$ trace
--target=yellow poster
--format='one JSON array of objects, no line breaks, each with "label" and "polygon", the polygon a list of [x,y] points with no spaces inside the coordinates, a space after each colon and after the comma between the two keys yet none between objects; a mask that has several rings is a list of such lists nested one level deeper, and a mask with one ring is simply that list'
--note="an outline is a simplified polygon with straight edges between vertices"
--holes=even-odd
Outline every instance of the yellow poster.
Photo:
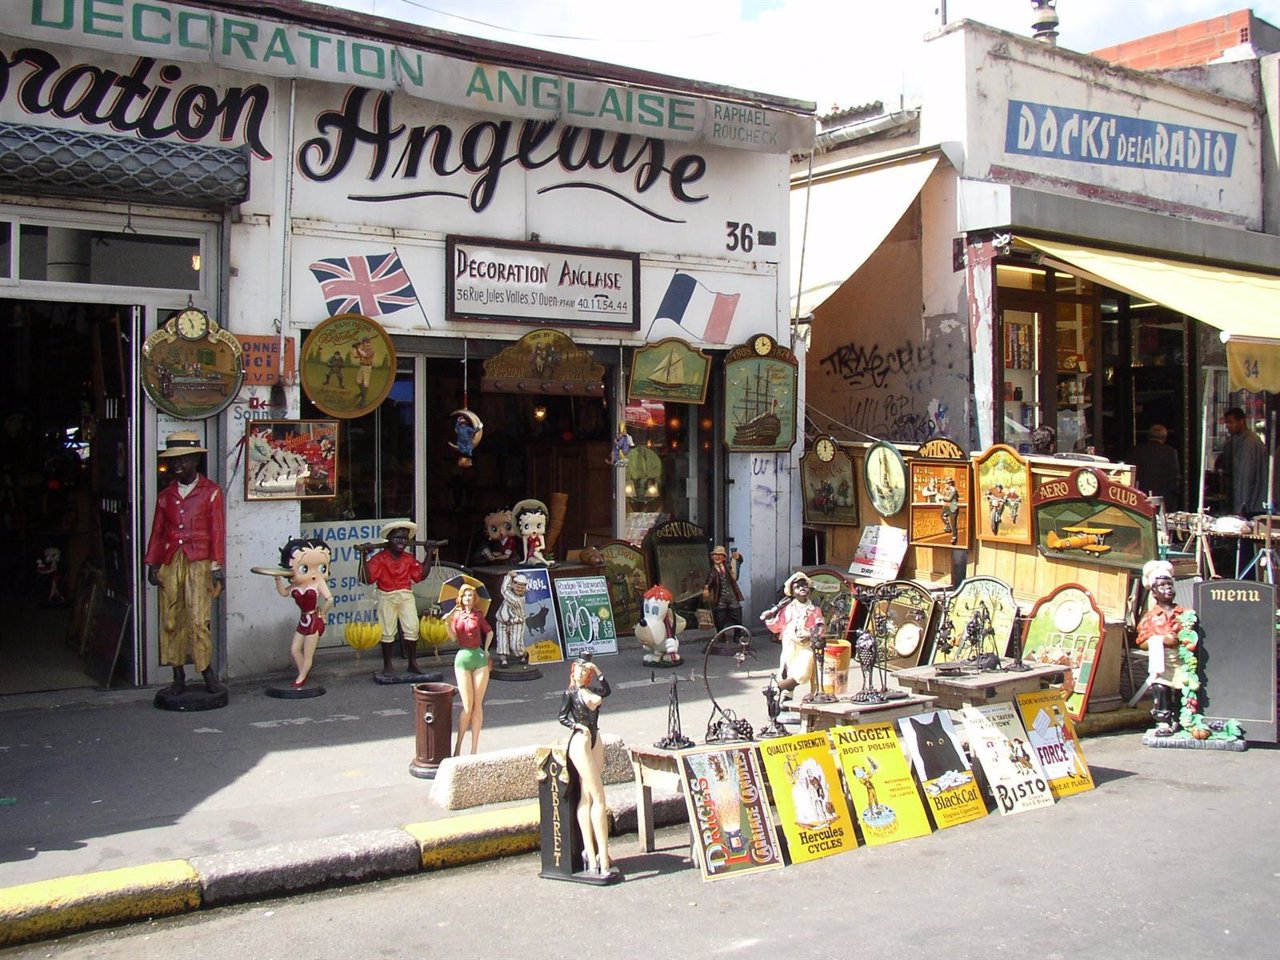
[{"label": "yellow poster", "polygon": [[1056,799],[1093,789],[1094,783],[1066,708],[1062,690],[1042,690],[1017,695],[1018,707],[1031,744],[1049,781],[1050,791]]},{"label": "yellow poster", "polygon": [[814,860],[857,847],[858,843],[851,816],[842,788],[834,754],[825,732],[761,740],[759,746],[766,774],[793,863]]},{"label": "yellow poster", "polygon": [[986,816],[986,806],[958,736],[948,714],[939,711],[905,718],[898,721],[903,744],[923,788],[937,828],[944,829]]},{"label": "yellow poster", "polygon": [[932,830],[893,724],[888,722],[836,727],[828,731],[836,748],[863,835],[867,845],[879,845],[929,834]]}]

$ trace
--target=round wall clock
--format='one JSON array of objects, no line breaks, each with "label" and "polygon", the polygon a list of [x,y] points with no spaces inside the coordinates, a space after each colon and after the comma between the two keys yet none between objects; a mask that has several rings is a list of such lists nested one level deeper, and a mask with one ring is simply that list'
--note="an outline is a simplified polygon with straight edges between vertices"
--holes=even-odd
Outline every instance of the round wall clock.
[{"label": "round wall clock", "polygon": [[769,336],[765,334],[760,334],[753,338],[752,343],[752,347],[756,354],[763,356],[767,356],[772,353],[775,345],[773,339]]},{"label": "round wall clock", "polygon": [[216,415],[234,401],[244,380],[243,353],[239,340],[228,331],[221,328],[203,310],[188,308],[174,314],[146,340],[141,351],[143,388],[156,407],[172,416],[183,419],[203,419]]},{"label": "round wall clock", "polygon": [[867,449],[863,474],[865,490],[874,509],[883,517],[890,517],[900,512],[906,502],[907,486],[907,473],[904,459],[895,446],[887,441],[878,441]]},{"label": "round wall clock", "polygon": [[1079,494],[1084,497],[1092,497],[1097,494],[1100,486],[1100,482],[1097,473],[1090,469],[1082,469],[1076,473],[1075,481],[1076,489]]},{"label": "round wall clock", "polygon": [[919,648],[923,633],[921,626],[913,622],[908,622],[900,625],[894,635],[894,650],[897,657],[908,657],[916,653]]},{"label": "round wall clock", "polygon": [[832,438],[823,436],[817,439],[814,445],[814,452],[816,456],[821,462],[828,463],[834,460],[837,448],[835,442]]},{"label": "round wall clock", "polygon": [[301,351],[300,378],[304,392],[317,407],[329,416],[345,419],[361,417],[376,410],[389,394],[395,381],[397,364],[395,348],[385,329],[374,320],[359,314],[339,314],[325,320],[307,335]]}]

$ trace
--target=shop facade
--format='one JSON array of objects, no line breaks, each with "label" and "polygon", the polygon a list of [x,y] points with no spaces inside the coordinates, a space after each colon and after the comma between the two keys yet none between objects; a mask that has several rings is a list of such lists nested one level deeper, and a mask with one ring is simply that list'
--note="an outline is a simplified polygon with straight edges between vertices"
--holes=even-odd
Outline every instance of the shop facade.
[{"label": "shop facade", "polygon": [[[468,565],[483,542],[484,516],[526,497],[568,496],[558,552],[643,533],[664,520],[686,520],[745,554],[743,585],[753,606],[765,606],[798,558],[799,512],[791,450],[725,450],[735,414],[725,402],[724,356],[763,335],[784,349],[793,343],[787,302],[788,154],[812,144],[812,106],[382,22],[302,2],[227,2],[21,5],[0,17],[6,48],[0,122],[27,159],[2,171],[9,273],[0,290],[11,326],[39,343],[13,358],[12,409],[40,387],[63,340],[73,334],[85,385],[72,409],[46,402],[34,433],[77,427],[72,452],[80,458],[75,529],[54,515],[26,528],[13,567],[55,533],[73,569],[92,555],[107,557],[111,596],[127,619],[114,678],[140,684],[157,680],[155,597],[139,562],[164,464],[156,455],[170,431],[196,429],[209,453],[204,469],[227,493],[227,590],[215,609],[215,664],[225,677],[281,669],[294,615],[252,566],[274,566],[284,541],[305,531],[333,545],[335,610],[324,645],[342,645],[344,624],[372,616],[372,596],[356,584],[357,543],[374,539],[384,518],[414,517],[422,539],[447,540],[440,558]],[[141,355],[150,337],[189,307],[238,339],[244,381],[207,417],[164,403]],[[260,495],[246,486],[263,421],[286,421],[310,438],[336,438],[333,476],[321,496]],[[635,353],[667,339],[708,359],[701,397],[628,399]],[[309,337],[335,314],[368,320],[390,348],[366,382],[358,358]],[[553,344],[537,377],[503,379],[503,357],[540,337]],[[470,410],[485,428],[468,466],[452,446],[458,410]],[[352,403],[337,410],[307,371],[316,362]],[[622,423],[637,444],[625,468],[609,462]],[[78,163],[82,187],[53,173]],[[790,416],[802,416],[803,378]]]}]

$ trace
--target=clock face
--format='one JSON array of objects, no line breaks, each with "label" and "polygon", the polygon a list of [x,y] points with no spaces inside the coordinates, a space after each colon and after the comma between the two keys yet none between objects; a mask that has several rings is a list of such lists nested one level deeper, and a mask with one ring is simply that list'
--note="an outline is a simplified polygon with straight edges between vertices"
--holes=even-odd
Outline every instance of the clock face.
[{"label": "clock face", "polygon": [[1091,497],[1097,494],[1099,487],[1099,481],[1097,475],[1093,472],[1089,470],[1083,470],[1077,475],[1076,482],[1076,486],[1078,491],[1082,496]]},{"label": "clock face", "polygon": [[189,340],[195,340],[200,339],[208,333],[209,327],[209,318],[203,311],[195,309],[187,309],[178,314],[175,321],[176,332],[183,338]]},{"label": "clock face", "polygon": [[836,451],[835,443],[829,438],[824,437],[817,440],[814,447],[815,454],[820,461],[825,462],[831,462],[834,458]]},{"label": "clock face", "polygon": [[752,346],[755,352],[761,356],[766,356],[773,352],[773,341],[769,336],[761,334],[753,339]]}]

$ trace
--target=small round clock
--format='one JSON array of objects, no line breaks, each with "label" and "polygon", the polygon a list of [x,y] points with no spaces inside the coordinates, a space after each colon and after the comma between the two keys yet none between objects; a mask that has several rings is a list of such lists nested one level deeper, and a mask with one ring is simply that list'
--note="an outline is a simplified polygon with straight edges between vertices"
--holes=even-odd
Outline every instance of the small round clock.
[{"label": "small round clock", "polygon": [[760,356],[767,356],[773,352],[774,346],[774,342],[772,338],[765,334],[760,334],[753,338],[752,343],[752,347],[756,354]]},{"label": "small round clock", "polygon": [[1098,476],[1095,472],[1089,469],[1081,469],[1077,474],[1075,480],[1076,489],[1079,494],[1084,497],[1094,497],[1098,492],[1100,484]]},{"label": "small round clock", "polygon": [[832,461],[836,454],[836,444],[830,437],[821,437],[816,440],[813,450],[816,456],[821,462],[828,463]]},{"label": "small round clock", "polygon": [[180,312],[175,319],[175,328],[178,335],[184,339],[190,341],[200,340],[208,334],[210,327],[210,319],[204,311],[194,308],[189,308]]}]

